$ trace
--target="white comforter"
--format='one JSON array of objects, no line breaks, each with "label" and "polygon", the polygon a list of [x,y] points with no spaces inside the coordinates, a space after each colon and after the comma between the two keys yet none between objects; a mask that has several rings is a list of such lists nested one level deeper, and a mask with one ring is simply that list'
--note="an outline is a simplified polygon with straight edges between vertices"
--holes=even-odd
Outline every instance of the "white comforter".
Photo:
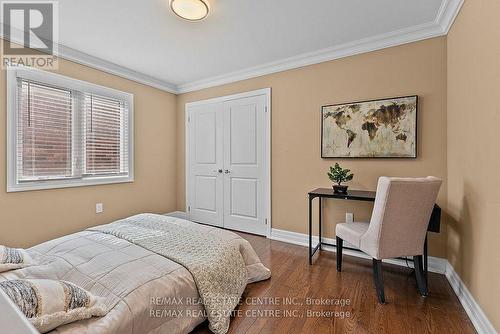
[{"label": "white comforter", "polygon": [[[103,297],[105,303],[110,309],[109,313],[101,318],[93,318],[58,327],[53,333],[121,333],[187,333],[206,319],[203,313],[203,305],[198,302],[198,292],[192,276],[186,268],[162,256],[114,236],[94,231],[83,231],[43,243],[29,249],[30,254],[39,261],[39,265],[0,274],[0,279],[31,278],[44,278],[65,280],[81,286],[95,295]],[[249,283],[269,278],[271,273],[263,266],[249,243],[234,233],[180,219],[175,219],[176,224],[188,224],[210,234],[216,234],[225,239],[236,239],[240,245],[240,251],[246,264]]]}]

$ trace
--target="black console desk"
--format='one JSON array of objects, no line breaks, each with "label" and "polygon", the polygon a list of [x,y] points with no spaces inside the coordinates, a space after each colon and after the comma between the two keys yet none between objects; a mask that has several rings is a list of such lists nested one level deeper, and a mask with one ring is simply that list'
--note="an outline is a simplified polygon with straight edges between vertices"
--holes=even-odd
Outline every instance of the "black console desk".
[{"label": "black console desk", "polygon": [[[323,245],[336,246],[322,242],[322,198],[330,199],[350,200],[374,202],[375,200],[376,192],[372,191],[348,190],[347,194],[340,194],[334,193],[332,188],[318,188],[308,193],[309,201],[309,264],[312,264],[312,259],[317,250]],[[312,206],[314,197],[319,199],[319,242],[313,249],[312,240]],[[428,231],[439,233],[440,231],[441,208],[436,203],[435,205],[428,226]],[[424,271],[427,275],[428,266],[427,237],[424,246]]]}]

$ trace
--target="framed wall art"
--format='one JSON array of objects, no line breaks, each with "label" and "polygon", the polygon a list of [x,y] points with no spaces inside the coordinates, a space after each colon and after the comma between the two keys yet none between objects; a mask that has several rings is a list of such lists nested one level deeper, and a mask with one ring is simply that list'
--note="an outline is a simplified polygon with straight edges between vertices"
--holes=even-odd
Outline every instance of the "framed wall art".
[{"label": "framed wall art", "polygon": [[321,158],[417,158],[417,121],[418,95],[392,98],[323,106],[321,112]]}]

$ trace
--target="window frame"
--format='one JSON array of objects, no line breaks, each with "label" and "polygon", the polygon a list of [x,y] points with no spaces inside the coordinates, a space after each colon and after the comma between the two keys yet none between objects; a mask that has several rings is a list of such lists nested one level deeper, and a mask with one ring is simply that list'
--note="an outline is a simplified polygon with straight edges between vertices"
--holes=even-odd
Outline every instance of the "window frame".
[{"label": "window frame", "polygon": [[[134,98],[133,94],[102,86],[69,77],[32,68],[24,67],[15,67],[9,66],[6,71],[7,91],[7,180],[7,192],[13,192],[74,187],[134,182],[134,126],[133,122],[134,108]],[[128,106],[128,141],[127,145],[128,159],[128,175],[78,176],[74,178],[27,181],[20,182],[17,178],[17,132],[18,128],[17,119],[17,108],[18,104],[17,87],[17,79],[20,78],[70,90],[94,94],[125,101]],[[73,146],[75,142],[75,123],[73,120]],[[72,166],[73,166],[76,155],[72,152]],[[75,107],[75,100],[72,100],[73,108]]]}]

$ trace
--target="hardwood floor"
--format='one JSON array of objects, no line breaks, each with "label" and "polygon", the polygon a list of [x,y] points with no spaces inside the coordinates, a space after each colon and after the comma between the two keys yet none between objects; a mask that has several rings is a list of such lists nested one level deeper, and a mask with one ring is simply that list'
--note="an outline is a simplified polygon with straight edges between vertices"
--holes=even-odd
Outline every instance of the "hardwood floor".
[{"label": "hardwood floor", "polygon": [[[229,333],[245,334],[264,333],[476,333],[460,303],[443,275],[429,273],[429,296],[425,299],[418,294],[415,279],[411,269],[387,264],[383,264],[386,301],[385,305],[378,305],[372,275],[372,261],[344,255],[342,273],[336,273],[335,253],[323,251],[316,256],[312,266],[307,265],[307,248],[270,240],[263,237],[238,233],[251,243],[263,262],[272,272],[272,276],[269,280],[248,285],[243,295],[242,303],[237,309],[240,315],[232,319]],[[210,333],[206,322],[196,328],[192,333]],[[308,297],[316,303],[329,301],[337,305],[307,305]],[[350,303],[342,306],[339,302]]]}]

